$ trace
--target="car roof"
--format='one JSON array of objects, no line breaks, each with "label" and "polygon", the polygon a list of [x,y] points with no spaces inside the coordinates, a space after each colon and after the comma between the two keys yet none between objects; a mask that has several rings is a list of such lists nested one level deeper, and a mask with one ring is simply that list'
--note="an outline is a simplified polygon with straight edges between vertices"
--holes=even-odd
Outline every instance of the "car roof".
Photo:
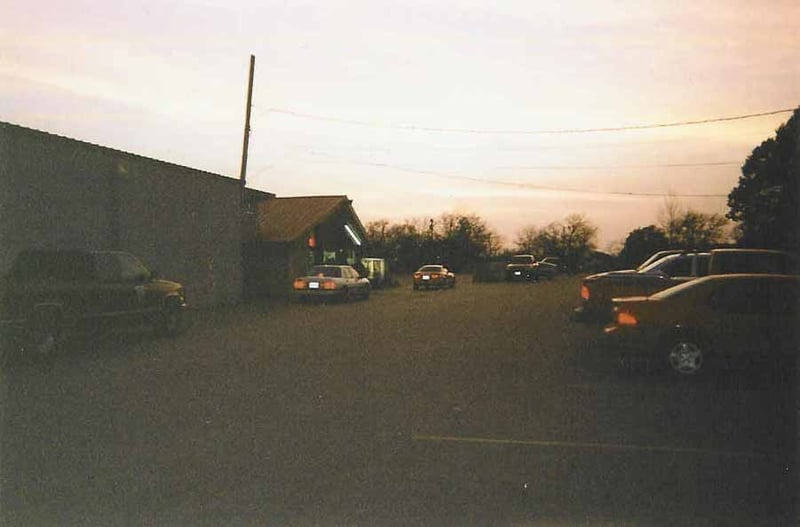
[{"label": "car roof", "polygon": [[732,252],[736,253],[740,253],[744,252],[756,254],[791,254],[784,251],[773,249],[751,248],[720,248],[718,249],[712,249],[711,253],[728,253]]}]

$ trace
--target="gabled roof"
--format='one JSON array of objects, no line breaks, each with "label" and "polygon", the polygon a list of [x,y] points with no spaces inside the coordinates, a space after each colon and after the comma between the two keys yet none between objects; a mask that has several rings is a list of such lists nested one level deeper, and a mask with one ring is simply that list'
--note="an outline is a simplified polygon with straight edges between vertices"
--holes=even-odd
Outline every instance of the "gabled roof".
[{"label": "gabled roof", "polygon": [[363,235],[364,229],[351,206],[351,202],[347,196],[306,196],[268,199],[258,204],[258,212],[259,238],[264,241],[285,242],[296,240],[318,225],[324,222],[333,214],[343,206],[348,208],[356,227]]}]

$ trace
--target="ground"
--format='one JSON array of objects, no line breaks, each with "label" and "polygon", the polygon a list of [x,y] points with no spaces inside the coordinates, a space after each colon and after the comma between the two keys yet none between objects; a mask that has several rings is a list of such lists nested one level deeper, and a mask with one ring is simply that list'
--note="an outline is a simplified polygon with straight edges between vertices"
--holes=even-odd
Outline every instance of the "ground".
[{"label": "ground", "polygon": [[462,276],[454,290],[413,291],[407,279],[396,289],[376,291],[368,301],[312,305],[287,302],[269,302],[190,312],[187,331],[174,341],[139,332],[104,338],[46,362],[20,362],[3,372],[0,511],[3,525],[795,525],[796,451],[795,387],[789,379],[737,374],[679,381],[655,374],[626,377],[617,370],[614,354],[598,344],[599,327],[570,322],[570,311],[578,302],[579,277],[563,277],[544,283],[474,283]]}]

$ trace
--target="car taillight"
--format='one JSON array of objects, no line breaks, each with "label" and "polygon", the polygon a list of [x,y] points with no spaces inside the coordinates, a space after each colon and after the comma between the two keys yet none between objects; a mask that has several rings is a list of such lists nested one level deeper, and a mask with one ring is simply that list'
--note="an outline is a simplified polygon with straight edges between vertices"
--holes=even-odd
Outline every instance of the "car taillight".
[{"label": "car taillight", "polygon": [[417,278],[417,279],[421,277],[421,273],[417,272],[415,272],[413,276],[415,277],[413,278]]},{"label": "car taillight", "polygon": [[589,300],[590,294],[589,288],[584,284],[582,284],[580,290],[580,297],[584,300]]},{"label": "car taillight", "polygon": [[301,279],[296,279],[293,283],[293,288],[296,289],[304,289],[306,286],[306,282]]},{"label": "car taillight", "polygon": [[620,326],[634,326],[638,324],[638,320],[636,318],[632,313],[625,311],[617,311],[617,324]]},{"label": "car taillight", "polygon": [[321,288],[327,290],[333,290],[337,288],[337,286],[335,282],[331,281],[325,281],[321,283]]}]

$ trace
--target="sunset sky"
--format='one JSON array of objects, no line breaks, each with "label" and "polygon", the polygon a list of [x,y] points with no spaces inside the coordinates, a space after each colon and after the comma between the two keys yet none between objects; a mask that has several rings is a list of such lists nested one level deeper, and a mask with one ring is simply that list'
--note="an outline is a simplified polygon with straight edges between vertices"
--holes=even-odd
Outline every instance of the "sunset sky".
[{"label": "sunset sky", "polygon": [[771,112],[800,106],[800,1],[721,0],[704,2],[630,1],[488,2],[484,0],[338,1],[139,0],[135,1],[0,1],[0,120],[233,177],[239,175],[249,54],[256,55],[248,186],[285,196],[347,193],[362,221],[436,217],[445,212],[477,213],[510,245],[520,229],[562,219],[571,212],[583,213],[599,227],[600,249],[622,240],[630,230],[656,222],[666,194],[674,194],[685,207],[722,214],[746,156],[791,116],[787,113],[697,125],[591,132],[586,130],[684,122]]}]

